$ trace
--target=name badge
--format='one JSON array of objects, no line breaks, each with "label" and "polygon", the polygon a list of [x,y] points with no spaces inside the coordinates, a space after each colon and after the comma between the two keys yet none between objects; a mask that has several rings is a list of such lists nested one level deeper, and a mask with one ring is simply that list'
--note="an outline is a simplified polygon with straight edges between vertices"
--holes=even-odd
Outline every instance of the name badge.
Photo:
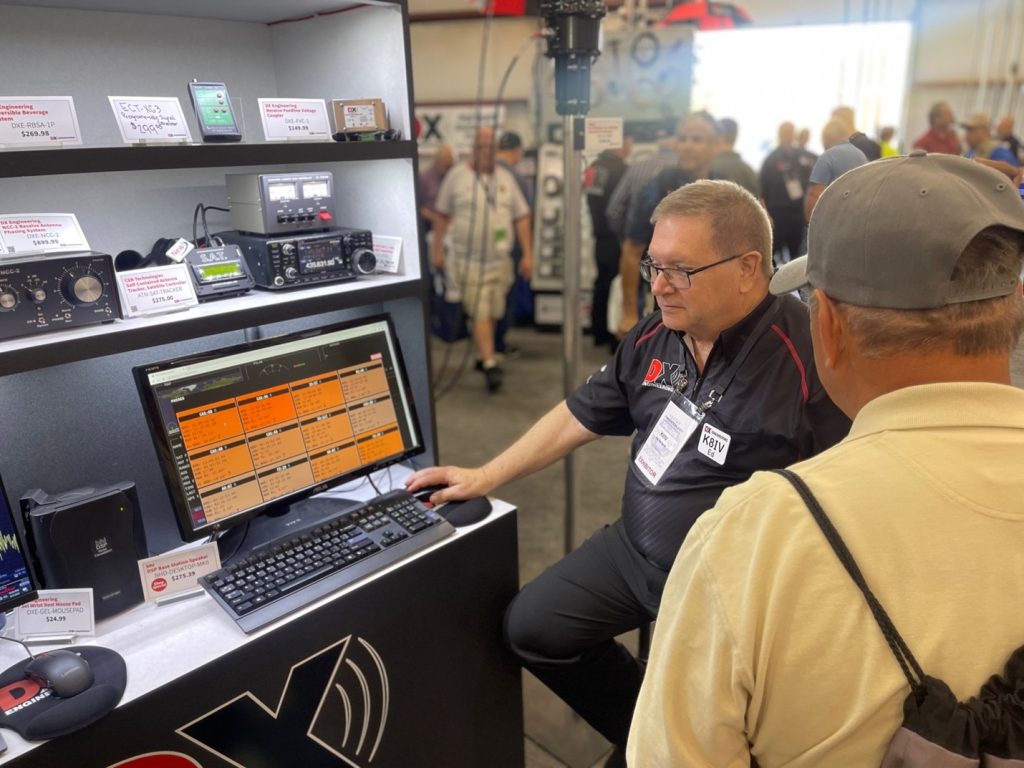
[{"label": "name badge", "polygon": [[709,424],[703,424],[698,442],[698,452],[720,465],[724,465],[731,440],[731,436]]},{"label": "name badge", "polygon": [[657,485],[690,436],[694,433],[704,416],[699,407],[683,396],[678,405],[674,400],[670,400],[633,462],[642,473],[653,485]]},{"label": "name badge", "polygon": [[797,179],[790,178],[785,180],[785,188],[790,199],[794,201],[803,199],[804,191],[801,182]]}]

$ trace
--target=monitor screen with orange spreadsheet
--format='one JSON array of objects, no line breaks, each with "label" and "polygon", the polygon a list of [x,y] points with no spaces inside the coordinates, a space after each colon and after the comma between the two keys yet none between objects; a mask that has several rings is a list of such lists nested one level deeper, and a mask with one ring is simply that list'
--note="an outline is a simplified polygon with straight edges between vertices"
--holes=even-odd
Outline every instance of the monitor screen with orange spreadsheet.
[{"label": "monitor screen with orange spreadsheet", "polygon": [[193,540],[403,460],[423,451],[423,444],[397,339],[389,316],[377,316],[320,329],[270,338],[133,369],[184,540]]}]

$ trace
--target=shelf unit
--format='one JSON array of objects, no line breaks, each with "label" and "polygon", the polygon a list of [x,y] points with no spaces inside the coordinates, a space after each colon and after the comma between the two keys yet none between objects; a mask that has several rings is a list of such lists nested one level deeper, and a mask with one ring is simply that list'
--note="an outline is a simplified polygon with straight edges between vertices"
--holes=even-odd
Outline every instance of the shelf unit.
[{"label": "shelf unit", "polygon": [[[132,366],[264,336],[385,312],[394,316],[431,462],[436,454],[428,353],[429,305],[424,255],[420,251],[415,187],[417,146],[411,141],[413,106],[406,2],[335,0],[294,0],[286,5],[264,0],[51,0],[44,9],[32,0],[0,0],[0,50],[5,72],[4,96],[73,96],[84,140],[84,147],[0,152],[0,213],[75,212],[94,250],[114,254],[126,248],[146,252],[159,236],[190,236],[195,203],[226,206],[225,173],[331,170],[336,178],[338,223],[403,239],[399,272],[287,291],[258,291],[161,316],[138,318],[0,342],[0,422],[7,426],[0,444],[0,470],[13,503],[30,487],[52,492],[131,479],[137,483],[150,550],[158,553],[181,543],[131,375]],[[225,81],[241,107],[244,142],[235,145],[122,146],[106,96],[178,96],[194,136],[198,136],[185,86],[193,77]],[[392,126],[406,139],[388,142],[263,142],[257,98],[357,98],[382,97]],[[230,228],[229,215],[210,212],[211,232]]]},{"label": "shelf unit", "polygon": [[133,147],[79,147],[57,150],[46,149],[0,152],[0,178],[7,178],[126,171],[164,170],[186,168],[209,168],[296,163],[349,162],[409,158],[415,150],[415,143],[410,141],[385,142],[262,144],[184,145]]}]

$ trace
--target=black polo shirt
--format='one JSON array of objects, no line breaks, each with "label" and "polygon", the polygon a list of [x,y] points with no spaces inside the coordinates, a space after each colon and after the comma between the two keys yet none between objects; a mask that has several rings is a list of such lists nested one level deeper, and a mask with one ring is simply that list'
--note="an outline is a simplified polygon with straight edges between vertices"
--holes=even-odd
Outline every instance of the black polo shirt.
[{"label": "black polo shirt", "polygon": [[[566,400],[571,413],[590,431],[604,435],[634,435],[622,502],[622,516],[631,543],[653,564],[669,570],[690,527],[703,512],[713,507],[723,489],[747,480],[754,471],[783,467],[826,449],[846,436],[851,422],[828,398],[814,370],[807,307],[793,296],[766,297],[747,317],[722,333],[709,354],[702,377],[681,334],[663,326],[660,311],[644,319],[626,337],[614,357]],[[706,413],[704,421],[732,438],[724,462],[720,465],[697,450],[700,428],[690,437],[656,486],[643,476],[633,461],[669,401],[672,388],[682,376],[688,380],[684,392],[694,403],[702,403],[717,386],[763,314],[777,301],[779,308],[766,329],[760,333],[721,400]]]}]

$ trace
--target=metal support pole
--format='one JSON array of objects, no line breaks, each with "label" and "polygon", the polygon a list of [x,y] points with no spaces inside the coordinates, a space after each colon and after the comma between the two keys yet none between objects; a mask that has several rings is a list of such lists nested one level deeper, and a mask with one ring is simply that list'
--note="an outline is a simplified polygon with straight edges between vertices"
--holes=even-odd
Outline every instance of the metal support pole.
[{"label": "metal support pole", "polygon": [[[590,110],[590,65],[599,54],[600,22],[606,11],[602,0],[542,0],[541,7],[548,30],[547,56],[555,59],[556,109],[563,117],[564,184],[563,229],[563,334],[564,390],[567,398],[577,385],[580,353],[580,206],[582,181],[581,164],[582,135],[577,144],[579,118]],[[564,547],[567,554],[574,548],[579,469],[571,452],[565,459],[565,492]]]},{"label": "metal support pole", "polygon": [[[569,396],[577,387],[580,355],[580,260],[581,148],[576,145],[576,121],[582,118],[567,114],[563,119],[563,161],[564,192],[563,215],[564,228],[563,235],[563,372],[565,397]],[[565,458],[565,498],[564,545],[567,554],[575,547],[575,529],[578,505],[577,496],[579,469],[573,452]]]}]

